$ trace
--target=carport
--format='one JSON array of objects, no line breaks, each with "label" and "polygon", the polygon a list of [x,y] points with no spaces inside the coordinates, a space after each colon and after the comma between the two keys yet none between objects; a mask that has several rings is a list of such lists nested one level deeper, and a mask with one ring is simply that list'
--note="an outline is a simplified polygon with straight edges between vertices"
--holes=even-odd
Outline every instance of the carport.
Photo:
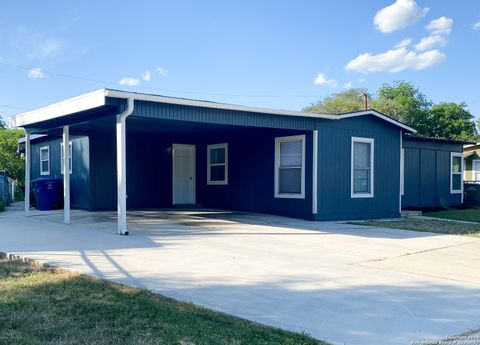
[{"label": "carport", "polygon": [[[313,219],[317,211],[317,136],[316,123],[318,119],[331,120],[334,116],[313,114],[306,118],[303,113],[245,107],[217,103],[101,89],[97,91],[10,118],[11,127],[22,127],[26,130],[25,147],[25,180],[30,182],[31,162],[30,136],[34,134],[45,134],[62,137],[62,157],[69,157],[68,144],[72,136],[84,136],[88,138],[88,152],[83,153],[86,167],[85,186],[75,193],[89,192],[89,211],[117,209],[117,234],[128,235],[126,210],[160,208],[184,205],[215,207],[280,214],[309,219]],[[302,145],[302,160],[297,172],[303,175],[296,194],[280,193],[273,181],[273,170],[278,171],[277,138],[296,138]],[[64,180],[64,223],[70,223],[70,175],[66,173]],[[29,197],[25,197],[25,215],[30,213]],[[68,170],[68,160],[63,160],[62,171]],[[30,194],[28,182],[25,189],[26,196]]]}]

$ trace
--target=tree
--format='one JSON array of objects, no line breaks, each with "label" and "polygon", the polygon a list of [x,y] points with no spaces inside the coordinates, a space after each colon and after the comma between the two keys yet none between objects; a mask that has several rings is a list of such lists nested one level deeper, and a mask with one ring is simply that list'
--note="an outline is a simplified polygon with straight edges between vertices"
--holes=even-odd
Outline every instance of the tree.
[{"label": "tree", "polygon": [[0,114],[0,130],[5,129],[6,129],[6,124],[3,120]]},{"label": "tree", "polygon": [[424,135],[433,137],[453,139],[467,141],[472,140],[476,137],[477,133],[473,115],[466,109],[466,103],[451,103],[441,103],[433,105],[429,110],[430,118],[430,125]]},{"label": "tree", "polygon": [[5,171],[11,178],[19,181],[21,185],[23,185],[24,177],[24,160],[18,152],[18,139],[24,136],[23,130],[13,129],[0,129],[0,171]]},{"label": "tree", "polygon": [[351,89],[338,93],[326,97],[302,109],[302,111],[306,112],[319,113],[334,114],[338,114],[356,111],[363,109],[363,102],[358,100],[360,95],[368,92],[364,89],[356,88],[351,88]]},{"label": "tree", "polygon": [[[370,97],[368,108],[372,108],[405,124],[416,129],[418,135],[449,139],[468,140],[476,140],[477,132],[473,116],[466,108],[465,103],[444,103],[434,104],[427,99],[426,95],[411,83],[403,81],[396,81],[392,85],[384,84],[377,90],[375,97]],[[336,114],[363,109],[358,100],[358,96],[366,91],[362,89],[350,89],[324,98],[303,109],[303,111]]]},{"label": "tree", "polygon": [[393,85],[383,84],[377,92],[377,98],[372,102],[375,109],[399,121],[415,128],[421,133],[427,132],[430,125],[429,120],[430,120],[428,111],[433,102],[428,101],[424,93],[422,92],[411,83],[403,81],[395,81]]}]

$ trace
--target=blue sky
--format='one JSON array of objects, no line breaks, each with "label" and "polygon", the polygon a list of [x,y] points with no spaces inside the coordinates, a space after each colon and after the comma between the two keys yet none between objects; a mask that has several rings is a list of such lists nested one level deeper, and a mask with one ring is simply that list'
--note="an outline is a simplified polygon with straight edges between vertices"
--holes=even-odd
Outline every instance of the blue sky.
[{"label": "blue sky", "polygon": [[0,1],[0,113],[3,118],[103,87],[281,109],[298,110],[322,97],[341,91],[347,86],[365,87],[373,93],[381,84],[401,80],[413,82],[434,102],[448,101],[465,102],[475,116],[480,117],[480,2],[473,0],[453,1],[449,0],[327,1],[138,1],[17,1]]}]

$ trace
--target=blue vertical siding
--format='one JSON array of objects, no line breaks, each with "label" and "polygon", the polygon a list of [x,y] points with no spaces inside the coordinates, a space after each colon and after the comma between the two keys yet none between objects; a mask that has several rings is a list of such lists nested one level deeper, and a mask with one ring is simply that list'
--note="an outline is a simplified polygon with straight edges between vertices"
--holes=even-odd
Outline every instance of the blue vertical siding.
[{"label": "blue vertical siding", "polygon": [[[172,207],[172,163],[171,148],[173,143],[196,145],[196,202],[206,207],[281,214],[305,218],[311,218],[312,145],[311,132],[305,132],[282,130],[245,128],[223,133],[212,134],[207,132],[187,133],[174,135],[163,132],[159,134],[127,131],[127,207],[131,209]],[[274,171],[275,137],[280,136],[302,134],[306,133],[306,192],[305,199],[282,199],[274,198]],[[91,152],[92,210],[116,209],[115,134],[103,132],[91,135]],[[207,145],[226,142],[229,144],[229,185],[207,185],[206,173],[207,169]]]},{"label": "blue vertical siding", "polygon": [[456,143],[433,141],[422,141],[405,139],[403,140],[405,166],[404,175],[405,182],[404,194],[402,197],[402,208],[432,208],[441,206],[441,199],[451,205],[460,205],[462,201],[461,194],[450,194],[450,156],[451,152],[463,152],[463,147],[461,143]]},{"label": "blue vertical siding", "polygon": [[[367,116],[353,118],[345,119],[341,121],[332,121],[321,124],[318,128],[318,214],[316,218],[320,220],[343,219],[360,219],[384,217],[399,217],[400,187],[400,132],[398,128],[376,118]],[[352,137],[374,138],[374,198],[351,198],[351,141]]]},{"label": "blue vertical siding", "polygon": [[[72,174],[70,174],[71,204],[71,208],[90,209],[90,202],[89,173],[90,169],[88,155],[89,157],[89,144],[88,137],[71,137],[72,145]],[[63,174],[61,174],[61,145],[62,139],[59,137],[47,137],[32,141],[31,148],[32,152],[31,159],[31,180],[41,177],[63,178]],[[40,175],[40,148],[44,146],[49,146],[50,162],[50,175]]]}]

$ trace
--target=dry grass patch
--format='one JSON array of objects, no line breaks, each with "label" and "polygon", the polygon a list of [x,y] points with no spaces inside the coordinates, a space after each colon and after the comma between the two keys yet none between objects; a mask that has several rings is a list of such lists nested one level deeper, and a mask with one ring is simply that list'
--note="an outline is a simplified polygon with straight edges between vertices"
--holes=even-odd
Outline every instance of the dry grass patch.
[{"label": "dry grass patch", "polygon": [[480,237],[480,224],[475,224],[438,220],[421,220],[407,219],[405,220],[391,221],[373,220],[357,222],[350,222],[353,224],[398,229],[410,230],[424,232],[430,232],[443,234],[460,235],[464,235],[476,237]]}]

